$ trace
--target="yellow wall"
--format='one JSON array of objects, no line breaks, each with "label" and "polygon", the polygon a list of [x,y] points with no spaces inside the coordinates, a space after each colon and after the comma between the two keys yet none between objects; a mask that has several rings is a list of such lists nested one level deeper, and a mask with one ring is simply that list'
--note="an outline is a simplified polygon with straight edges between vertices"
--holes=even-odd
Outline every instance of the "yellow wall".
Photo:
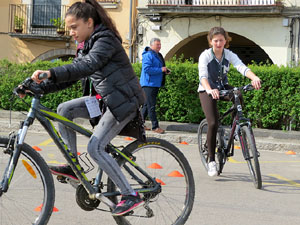
[{"label": "yellow wall", "polygon": [[8,21],[9,15],[8,10],[9,12],[8,8],[8,4],[5,6],[0,0],[0,19],[1,17],[0,24],[0,31],[1,33],[6,32],[7,34],[8,30]]},{"label": "yellow wall", "polygon": [[8,60],[20,63],[29,62],[33,61],[35,58],[44,53],[50,50],[57,49],[61,49],[65,48],[65,43],[61,41],[56,41],[34,40],[21,40],[17,38],[11,38],[10,36],[6,35],[0,35],[0,49],[4,49],[0,51],[0,59],[8,59]]},{"label": "yellow wall", "polygon": [[[12,37],[8,35],[9,27],[8,23],[9,19],[9,4],[21,4],[23,0],[0,0],[0,60],[5,58],[17,62],[30,62],[35,60],[39,56],[51,50],[58,49],[65,49],[67,41],[55,41],[31,39],[24,40],[16,37]],[[106,9],[115,23],[117,28],[118,29],[123,40],[124,46],[128,50],[128,39],[127,41],[129,30],[129,14],[130,0],[121,0],[116,9],[112,8]],[[62,0],[62,4],[66,5],[70,5],[78,1],[74,0]],[[71,38],[70,43],[70,47],[75,48],[74,42]]]}]

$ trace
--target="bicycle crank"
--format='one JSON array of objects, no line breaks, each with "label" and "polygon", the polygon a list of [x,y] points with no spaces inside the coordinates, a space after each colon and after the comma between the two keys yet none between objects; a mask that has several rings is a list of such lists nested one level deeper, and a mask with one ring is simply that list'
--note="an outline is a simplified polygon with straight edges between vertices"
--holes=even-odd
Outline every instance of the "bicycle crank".
[{"label": "bicycle crank", "polygon": [[80,183],[76,189],[76,201],[77,203],[80,207],[81,208],[86,211],[91,211],[95,209],[99,206],[100,202],[100,200],[96,199],[91,199],[85,188]]}]

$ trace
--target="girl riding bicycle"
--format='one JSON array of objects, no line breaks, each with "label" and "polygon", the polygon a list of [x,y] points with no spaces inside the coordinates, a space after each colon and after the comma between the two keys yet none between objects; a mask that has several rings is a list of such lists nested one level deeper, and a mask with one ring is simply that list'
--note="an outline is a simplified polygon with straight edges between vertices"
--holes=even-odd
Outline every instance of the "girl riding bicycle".
[{"label": "girl riding bicycle", "polygon": [[[113,181],[120,189],[123,196],[120,202],[112,213],[115,216],[120,216],[130,211],[136,207],[142,205],[143,201],[138,194],[132,188],[129,184],[116,161],[105,151],[107,144],[133,119],[137,116],[137,112],[140,106],[144,104],[145,98],[143,92],[125,51],[122,46],[122,40],[114,24],[104,9],[94,0],[84,0],[86,1],[74,3],[67,11],[65,20],[71,36],[79,43],[84,43],[83,49],[78,57],[74,59],[73,63],[45,71],[38,70],[34,72],[31,78],[36,82],[40,83],[46,94],[47,93],[60,90],[74,83],[80,79],[85,78],[85,84],[82,89],[89,91],[88,96],[77,98],[61,104],[58,108],[58,113],[72,120],[77,117],[91,119],[90,114],[95,112],[98,116],[97,107],[99,108],[96,96],[100,96],[106,106],[106,111],[102,116],[91,137],[88,144],[88,151],[90,155],[99,166]],[[75,156],[77,155],[76,142],[76,133],[60,125],[60,130],[62,137]],[[76,180],[77,178],[68,164],[63,166],[49,166],[52,173],[62,175]],[[41,83],[38,76],[42,73],[47,73],[48,80]],[[96,108],[90,107],[94,105],[96,102]]]},{"label": "girl riding bicycle", "polygon": [[[227,73],[229,72],[230,63],[243,75],[251,79],[251,83],[255,89],[260,89],[261,85],[260,79],[246,66],[241,61],[236,54],[227,49],[231,40],[227,32],[221,27],[213,27],[208,33],[207,37],[210,48],[202,52],[199,58],[199,62],[198,66],[199,72],[199,79],[200,83],[198,88],[199,96],[202,108],[207,120],[208,125],[207,136],[207,141],[209,158],[208,163],[208,176],[217,176],[217,171],[215,159],[216,137],[218,129],[218,119],[219,115],[217,106],[217,102],[220,98],[219,94],[219,90],[229,89],[233,88],[228,83]],[[230,100],[228,99],[220,99],[222,100]]]}]

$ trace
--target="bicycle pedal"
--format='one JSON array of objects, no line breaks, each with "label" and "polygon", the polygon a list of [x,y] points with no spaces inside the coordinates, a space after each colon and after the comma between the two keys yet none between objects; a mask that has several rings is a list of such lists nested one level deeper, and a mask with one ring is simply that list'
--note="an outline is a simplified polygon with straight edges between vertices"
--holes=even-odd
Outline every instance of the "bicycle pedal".
[{"label": "bicycle pedal", "polygon": [[57,180],[62,183],[68,183],[66,179],[66,177],[59,175],[57,175]]},{"label": "bicycle pedal", "polygon": [[232,152],[228,152],[227,157],[233,157],[234,155],[234,153]]},{"label": "bicycle pedal", "polygon": [[122,215],[123,216],[130,216],[134,214],[134,213],[133,209],[132,211],[130,211]]}]

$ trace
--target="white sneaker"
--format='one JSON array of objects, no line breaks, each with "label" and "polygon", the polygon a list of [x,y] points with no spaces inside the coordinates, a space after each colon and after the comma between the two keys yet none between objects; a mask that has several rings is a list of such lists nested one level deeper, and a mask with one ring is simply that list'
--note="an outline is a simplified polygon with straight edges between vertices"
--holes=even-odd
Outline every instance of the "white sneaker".
[{"label": "white sneaker", "polygon": [[216,176],[218,174],[217,170],[216,163],[215,161],[212,161],[208,163],[208,175],[212,177],[212,176]]}]

